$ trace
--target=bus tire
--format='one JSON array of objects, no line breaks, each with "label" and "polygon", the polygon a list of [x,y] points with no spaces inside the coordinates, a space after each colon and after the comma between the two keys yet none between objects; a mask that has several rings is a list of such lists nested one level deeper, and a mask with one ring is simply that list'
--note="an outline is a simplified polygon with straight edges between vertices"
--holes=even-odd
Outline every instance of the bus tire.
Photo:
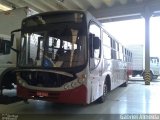
[{"label": "bus tire", "polygon": [[108,90],[108,85],[107,87],[106,81],[103,86],[103,95],[99,98],[97,100],[98,103],[103,103],[105,101]]}]

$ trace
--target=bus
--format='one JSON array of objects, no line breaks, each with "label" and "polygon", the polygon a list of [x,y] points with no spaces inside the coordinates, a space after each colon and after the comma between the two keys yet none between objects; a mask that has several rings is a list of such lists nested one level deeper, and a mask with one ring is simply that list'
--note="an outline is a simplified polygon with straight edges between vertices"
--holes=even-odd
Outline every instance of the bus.
[{"label": "bus", "polygon": [[[128,77],[131,70],[131,63],[132,53],[128,50],[122,45],[102,27],[102,26],[89,12],[85,11],[56,11],[52,12],[42,13],[25,18],[22,22],[21,30],[21,38],[19,54],[17,68],[16,72],[17,86],[17,95],[25,100],[32,99],[38,100],[51,101],[57,103],[84,104],[88,104],[92,102],[97,101],[101,103],[105,101],[106,94],[110,91],[120,86],[126,86],[128,81]],[[14,32],[12,32],[12,39],[14,35]]]}]

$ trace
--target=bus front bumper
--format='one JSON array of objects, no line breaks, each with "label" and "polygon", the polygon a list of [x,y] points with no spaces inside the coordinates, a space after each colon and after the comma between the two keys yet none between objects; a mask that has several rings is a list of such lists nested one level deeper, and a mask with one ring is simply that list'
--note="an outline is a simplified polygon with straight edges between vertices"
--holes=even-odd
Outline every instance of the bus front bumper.
[{"label": "bus front bumper", "polygon": [[80,86],[76,88],[70,90],[60,91],[46,91],[32,90],[18,85],[17,88],[17,95],[22,98],[25,99],[31,99],[40,100],[49,101],[57,103],[61,103],[78,104],[87,104],[87,88],[83,85]]}]

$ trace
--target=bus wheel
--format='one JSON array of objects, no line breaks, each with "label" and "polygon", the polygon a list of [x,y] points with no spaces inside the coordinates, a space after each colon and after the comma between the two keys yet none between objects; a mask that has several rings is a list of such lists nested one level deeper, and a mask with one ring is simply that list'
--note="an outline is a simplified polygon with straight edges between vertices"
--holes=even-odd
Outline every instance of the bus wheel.
[{"label": "bus wheel", "polygon": [[108,84],[104,83],[103,88],[103,95],[99,98],[97,100],[98,103],[103,103],[105,101],[108,89],[107,85]]}]

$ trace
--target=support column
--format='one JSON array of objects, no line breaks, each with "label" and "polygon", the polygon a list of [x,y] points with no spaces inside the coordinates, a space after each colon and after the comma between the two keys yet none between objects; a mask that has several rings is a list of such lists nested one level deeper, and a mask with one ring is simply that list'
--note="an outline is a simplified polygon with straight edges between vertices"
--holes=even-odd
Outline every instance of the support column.
[{"label": "support column", "polygon": [[149,21],[150,23],[150,18],[152,14],[150,13],[152,12],[150,12],[148,7],[146,7],[145,10],[144,19],[145,17],[145,70],[143,76],[143,77],[145,81],[145,85],[150,85],[150,81],[152,80],[152,74],[150,70],[150,25]]}]

